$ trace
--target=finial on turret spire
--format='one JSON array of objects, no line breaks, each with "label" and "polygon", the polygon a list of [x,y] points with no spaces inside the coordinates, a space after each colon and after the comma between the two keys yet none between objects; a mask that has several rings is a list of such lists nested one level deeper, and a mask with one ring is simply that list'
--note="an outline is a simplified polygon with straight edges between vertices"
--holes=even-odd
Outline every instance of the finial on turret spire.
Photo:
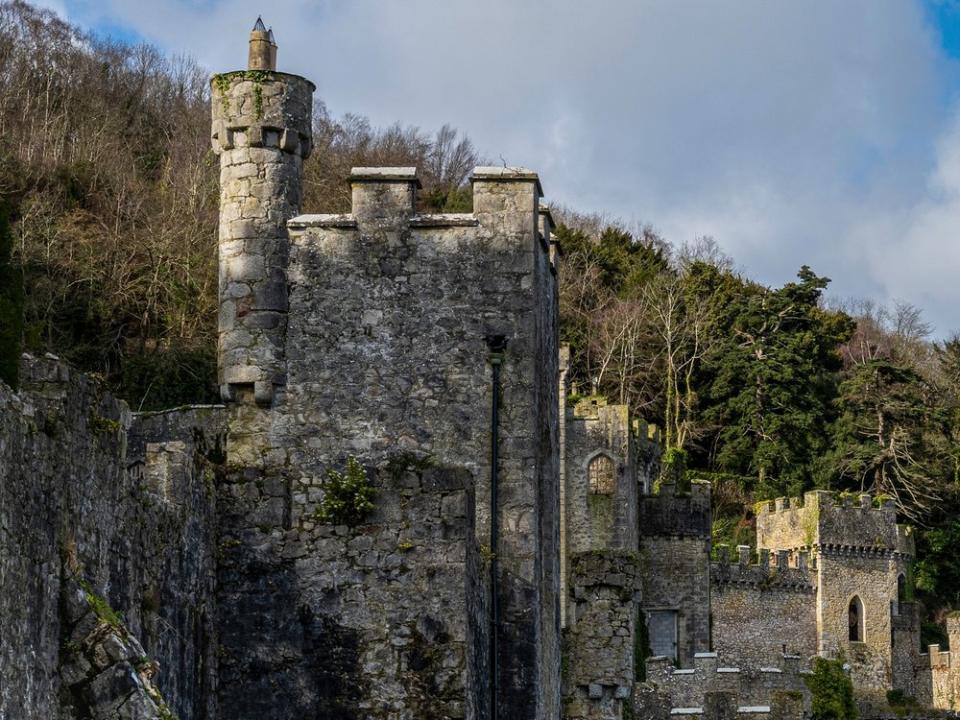
[{"label": "finial on turret spire", "polygon": [[248,68],[252,70],[263,70],[272,71],[276,70],[276,58],[277,46],[274,39],[272,28],[268,30],[259,15],[250,36],[248,62]]}]

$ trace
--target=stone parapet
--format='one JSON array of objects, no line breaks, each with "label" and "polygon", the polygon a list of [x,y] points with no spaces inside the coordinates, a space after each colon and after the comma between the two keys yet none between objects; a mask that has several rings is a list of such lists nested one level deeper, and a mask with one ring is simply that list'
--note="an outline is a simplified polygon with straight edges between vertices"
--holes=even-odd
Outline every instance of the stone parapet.
[{"label": "stone parapet", "polygon": [[739,667],[724,662],[717,653],[697,653],[692,669],[677,669],[665,658],[654,657],[647,660],[647,682],[639,686],[634,696],[637,710],[646,709],[646,716],[656,717],[656,705],[669,707],[669,717],[684,716],[714,720],[748,717],[767,717],[778,720],[801,720],[810,709],[810,693],[803,678],[811,673],[801,657],[782,655],[778,664],[765,667]]},{"label": "stone parapet", "polygon": [[270,148],[297,155],[306,160],[312,150],[312,101],[315,88],[313,83],[297,75],[265,70],[242,70],[215,75],[211,81],[211,103],[212,115],[211,138],[214,152],[219,155],[226,151],[248,148]]},{"label": "stone parapet", "polygon": [[726,546],[722,545],[718,547],[719,561],[711,564],[711,582],[716,585],[743,585],[759,590],[783,590],[811,594],[816,591],[815,559],[811,566],[808,553],[804,551],[789,554],[783,550],[773,556],[766,550],[759,551],[757,562],[752,564],[748,546],[742,546],[744,553],[740,548],[735,562],[730,562]]},{"label": "stone parapet", "polygon": [[892,500],[884,498],[873,498],[870,494],[841,495],[826,491],[811,491],[802,497],[784,497],[760,503],[756,506],[758,547],[774,550],[792,550],[819,546],[831,548],[859,548],[879,550],[911,557],[915,553],[911,529],[896,523],[896,509]]},{"label": "stone parapet", "polygon": [[678,494],[675,485],[670,482],[663,482],[657,495],[641,496],[638,513],[638,519],[641,535],[645,537],[660,536],[684,536],[710,539],[711,533],[711,490],[709,482],[696,480],[691,483],[690,493]]}]

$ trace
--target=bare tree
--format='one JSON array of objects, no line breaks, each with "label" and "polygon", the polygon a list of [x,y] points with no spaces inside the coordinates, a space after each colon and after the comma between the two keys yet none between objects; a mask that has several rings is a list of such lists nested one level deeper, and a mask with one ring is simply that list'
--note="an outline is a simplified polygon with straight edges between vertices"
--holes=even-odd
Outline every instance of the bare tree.
[{"label": "bare tree", "polygon": [[664,399],[664,437],[666,449],[685,448],[690,440],[700,436],[696,420],[696,394],[693,381],[695,373],[715,340],[714,326],[716,321],[715,305],[710,297],[702,297],[692,292],[681,274],[661,273],[656,280],[645,287],[643,293],[645,309],[658,339],[659,359],[658,366],[662,375],[662,391]]}]

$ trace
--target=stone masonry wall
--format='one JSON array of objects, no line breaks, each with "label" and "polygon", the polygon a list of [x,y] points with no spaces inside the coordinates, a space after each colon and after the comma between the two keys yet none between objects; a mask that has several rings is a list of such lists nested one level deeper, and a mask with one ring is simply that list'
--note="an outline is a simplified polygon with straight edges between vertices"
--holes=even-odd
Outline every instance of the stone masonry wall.
[{"label": "stone masonry wall", "polygon": [[[852,667],[851,674],[859,695],[874,694],[879,702],[887,690],[894,685],[892,670],[892,603],[897,599],[897,581],[899,560],[882,549],[823,547],[818,558],[819,594],[819,633],[820,649],[832,656],[842,652]],[[863,639],[859,642],[849,641],[849,605],[854,596],[860,597],[863,609]]]},{"label": "stone masonry wall", "polygon": [[771,566],[769,555],[763,551],[759,563],[750,565],[749,548],[744,545],[739,561],[713,563],[711,569],[712,588],[710,602],[713,626],[713,648],[719,655],[744,668],[756,669],[777,666],[784,654],[799,656],[806,661],[817,652],[816,575],[807,568],[788,567],[785,556]]},{"label": "stone masonry wall", "polygon": [[473,525],[473,480],[464,470],[399,463],[365,470],[376,491],[376,510],[358,527],[323,525],[315,516],[324,478],[301,475],[288,490],[280,478],[244,469],[232,470],[221,489],[221,526],[225,528],[220,547],[221,703],[222,717],[256,717],[268,720],[292,717],[379,718],[459,718],[467,716],[467,707],[486,698],[467,695],[467,681],[482,695],[483,683],[474,658],[486,642],[483,573]]},{"label": "stone masonry wall", "polygon": [[[766,717],[772,720],[800,720],[810,712],[810,694],[803,678],[810,673],[807,661],[796,656],[782,656],[765,668],[742,668],[728,662],[726,656],[713,652],[697,654],[690,669],[677,669],[664,658],[649,659],[647,663],[647,682],[637,688],[634,699],[639,717],[658,720],[658,714],[665,718],[680,715],[707,719],[712,718]],[[728,708],[725,714],[717,712],[717,702]]]},{"label": "stone masonry wall", "polygon": [[895,506],[889,501],[884,501],[879,508],[869,494],[862,494],[855,499],[849,496],[841,498],[828,491],[813,491],[805,494],[803,498],[782,498],[759,504],[756,518],[758,547],[773,550],[790,550],[819,545],[833,545],[853,547],[879,547],[913,556],[913,542],[909,528],[897,524]]},{"label": "stone masonry wall", "polygon": [[[240,653],[224,670],[223,682],[250,692],[220,700],[237,708],[244,698],[278,697],[277,714],[285,707],[308,707],[319,646],[344,647],[344,665],[333,667],[324,683],[344,682],[359,695],[345,696],[343,717],[402,717],[426,711],[423,699],[437,692],[444,712],[478,716],[484,710],[464,672],[485,667],[483,629],[470,620],[484,604],[472,572],[471,548],[489,543],[492,374],[488,339],[499,334],[507,340],[501,368],[499,601],[501,607],[498,681],[503,712],[513,717],[552,717],[559,713],[558,525],[556,279],[546,240],[537,229],[538,181],[531,172],[495,168],[475,173],[473,215],[414,215],[414,176],[400,169],[359,170],[353,177],[354,213],[342,216],[302,216],[291,221],[286,385],[277,387],[272,406],[234,405],[228,447],[232,489],[243,506],[221,522],[235,543],[235,561],[221,573],[221,609],[235,621],[224,627],[225,646]],[[321,498],[327,469],[343,466],[349,456],[356,456],[379,480],[386,465],[410,457],[464,473],[462,491],[476,495],[469,520],[473,545],[457,534],[458,550],[444,549],[444,582],[398,582],[387,587],[393,553],[381,548],[362,575],[351,570],[356,589],[334,594],[320,562],[330,544],[350,542],[333,527],[305,525]],[[392,627],[413,627],[421,607],[437,602],[443,632],[422,634],[428,647],[445,657],[447,642],[457,642],[457,671],[438,688],[398,690],[397,667],[376,657],[392,634],[364,635],[367,620],[356,605],[388,592],[398,615]],[[401,537],[404,521],[432,538],[450,532],[443,517],[422,507],[417,514],[374,520],[376,538]],[[283,701],[267,680],[282,676],[300,678]],[[305,544],[309,561],[284,556]],[[241,647],[251,632],[257,639],[249,653]],[[315,703],[331,696],[332,690],[312,694]],[[434,503],[427,495],[414,495],[418,503]]]},{"label": "stone masonry wall", "polygon": [[639,515],[640,547],[644,566],[642,577],[642,606],[645,611],[670,609],[677,612],[677,643],[678,659],[682,667],[689,667],[695,654],[710,649],[710,497],[709,484],[695,482],[689,495],[677,495],[673,483],[662,483],[660,494],[640,498]]},{"label": "stone masonry wall", "polygon": [[[896,509],[890,501],[877,502],[869,495],[839,496],[823,491],[807,492],[802,501],[798,498],[779,498],[758,508],[757,521],[758,547],[781,553],[794,553],[799,550],[809,550],[817,555],[817,650],[828,656],[844,655],[852,667],[851,673],[861,704],[883,705],[885,691],[896,684],[893,672],[895,664],[893,619],[898,605],[898,578],[907,573],[907,566],[915,554],[911,528],[896,524]],[[861,638],[850,640],[850,607],[856,597],[862,604]]]},{"label": "stone masonry wall", "polygon": [[636,604],[639,588],[639,564],[636,552],[609,550],[587,552],[571,556],[571,589],[568,603],[570,618],[566,640],[567,653],[566,664],[564,717],[568,720],[587,719],[619,719],[625,717],[624,706],[629,703],[635,678],[636,624]]},{"label": "stone masonry wall", "polygon": [[678,661],[682,667],[689,667],[695,654],[710,650],[710,606],[711,596],[709,544],[701,539],[688,537],[662,536],[643,539],[641,554],[644,566],[642,580],[642,604],[644,611],[674,609],[677,614],[677,645]]},{"label": "stone masonry wall", "polygon": [[[607,405],[600,398],[590,398],[577,404],[566,419],[566,474],[565,481],[566,515],[566,546],[569,554],[611,548],[637,549],[637,472],[634,440],[628,406],[622,405]],[[587,466],[599,455],[604,455],[612,460],[615,470],[615,484],[613,494],[590,494]]]},{"label": "stone masonry wall", "polygon": [[142,484],[140,507],[154,510],[141,521],[134,512],[130,522],[139,524],[141,534],[133,551],[147,560],[141,568],[135,564],[134,596],[117,607],[127,607],[139,601],[141,613],[129,609],[125,614],[126,622],[160,666],[155,681],[181,720],[214,720],[218,717],[215,696],[217,661],[217,643],[215,593],[217,537],[216,485],[221,482],[226,440],[226,414],[223,406],[191,406],[165,411],[136,414],[128,434],[127,463],[131,480]]},{"label": "stone masonry wall", "polygon": [[911,602],[902,604],[893,619],[895,637],[893,670],[894,686],[905,694],[916,699],[921,706],[951,711],[960,711],[960,663],[956,660],[958,653],[951,648],[960,647],[960,613],[955,612],[948,615],[946,622],[950,651],[941,651],[939,645],[930,645],[926,652],[921,652],[919,641],[919,607]]},{"label": "stone masonry wall", "polygon": [[[75,573],[107,604],[123,615],[126,630],[139,639],[147,656],[160,665],[155,681],[173,710],[183,718],[212,719],[215,708],[208,703],[215,659],[212,637],[213,481],[205,451],[216,444],[218,409],[194,410],[196,422],[175,452],[178,464],[166,464],[166,451],[155,444],[150,454],[145,443],[134,439],[140,425],[123,402],[115,399],[100,386],[53,357],[24,357],[21,372],[22,384],[18,394],[0,383],[0,618],[0,716],[27,720],[74,717],[74,710],[59,701],[63,684],[58,668],[66,662],[65,649],[72,621],[60,612],[68,592],[63,578]],[[152,485],[148,477],[166,477],[165,485]]]}]

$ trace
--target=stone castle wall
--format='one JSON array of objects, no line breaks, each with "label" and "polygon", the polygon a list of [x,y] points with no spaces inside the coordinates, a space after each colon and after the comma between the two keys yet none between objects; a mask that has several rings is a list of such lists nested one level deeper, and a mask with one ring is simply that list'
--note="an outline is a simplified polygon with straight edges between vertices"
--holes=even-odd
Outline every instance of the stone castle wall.
[{"label": "stone castle wall", "polygon": [[802,720],[810,710],[810,694],[803,678],[810,673],[801,657],[781,656],[777,662],[765,667],[748,669],[726,664],[722,653],[698,653],[691,668],[677,670],[666,658],[653,658],[647,661],[647,681],[636,689],[634,699],[637,716],[652,720],[663,720],[678,716],[722,720],[738,718],[769,718],[773,720]]},{"label": "stone castle wall", "polygon": [[[578,403],[566,419],[566,475],[564,479],[566,495],[566,547],[569,554],[608,548],[637,549],[637,529],[638,483],[636,445],[628,406],[622,405],[606,405],[595,397]],[[602,454],[612,461],[616,472],[613,492],[606,494],[589,492],[588,465]]]},{"label": "stone castle wall", "polygon": [[[892,625],[898,602],[898,578],[905,578],[915,552],[911,529],[896,524],[896,511],[891,501],[875,502],[871,495],[839,496],[823,491],[808,492],[803,498],[782,498],[759,506],[757,517],[758,547],[782,554],[809,549],[817,555],[817,650],[829,656],[844,655],[852,667],[851,674],[863,702],[882,703],[885,691],[894,685],[895,639]],[[851,605],[858,600],[862,609],[859,637],[853,640],[850,630]]]},{"label": "stone castle wall", "polygon": [[[486,603],[476,577],[478,546],[490,543],[491,339],[502,335],[499,489],[499,698],[515,717],[549,716],[559,712],[559,485],[557,421],[557,282],[548,242],[538,227],[539,182],[532,173],[492,168],[474,173],[474,213],[466,215],[416,215],[413,170],[357,170],[353,177],[353,213],[342,216],[300,216],[290,221],[289,312],[285,344],[286,374],[269,407],[241,403],[231,409],[230,477],[244,505],[224,521],[235,539],[236,568],[222,571],[220,605],[231,608],[235,624],[224,629],[225,643],[241,650],[253,627],[267,619],[272,631],[256,634],[255,647],[224,668],[223,681],[249,687],[249,695],[220,698],[237,708],[260,697],[276,697],[275,707],[314,711],[336,694],[305,691],[319,658],[308,648],[334,645],[356,660],[332,669],[326,682],[357,690],[344,700],[344,717],[393,717],[394,712],[433,712],[421,701],[438,693],[450,699],[446,711],[476,718],[487,700],[474,673],[486,672],[486,630],[476,610]],[[343,467],[350,455],[358,458],[376,478],[385,503],[393,496],[380,471],[404,457],[433,462],[460,478],[458,492],[475,497],[451,530],[426,487],[413,493],[408,514],[371,518],[371,527],[340,531],[310,521],[322,496],[327,469]],[[394,625],[415,629],[422,607],[435,603],[436,628],[419,639],[422,653],[458,667],[442,688],[422,691],[400,676],[408,649],[389,647],[387,629],[364,631],[371,619],[355,605],[388,595]],[[379,548],[362,572],[346,557],[347,584],[330,575],[322,561],[341,558],[342,548],[370,534]],[[443,582],[399,582],[386,589],[391,563],[401,559],[406,573],[435,562],[431,553],[443,551]],[[406,542],[404,527],[422,526],[430,545],[408,558],[381,545]],[[270,683],[289,676],[302,678],[283,699]],[[261,600],[266,588],[281,587],[283,600]],[[291,545],[304,551],[308,560],[288,557]],[[432,532],[457,542],[444,548]],[[307,631],[316,635],[305,647],[301,641]],[[274,717],[265,700],[262,717]]]},{"label": "stone castle wall", "polygon": [[[892,603],[897,599],[897,578],[900,573],[900,560],[881,550],[833,547],[821,549],[818,559],[819,605],[818,631],[821,650],[833,656],[843,652],[851,665],[854,682],[861,694],[872,692],[880,699],[893,684],[892,665]],[[855,595],[863,602],[863,639],[855,643],[849,639],[849,606]]]},{"label": "stone castle wall", "polygon": [[221,548],[218,603],[222,609],[220,678],[226,689],[220,699],[222,717],[286,718],[291,716],[394,717],[399,708],[422,718],[462,718],[486,701],[482,670],[487,638],[484,573],[473,526],[473,478],[465,470],[399,464],[366,470],[376,492],[376,510],[357,528],[324,524],[315,517],[324,478],[302,475],[288,488],[278,476],[245,469],[229,473],[220,495]]},{"label": "stone castle wall", "polygon": [[820,545],[833,545],[849,547],[878,547],[909,556],[914,554],[912,535],[908,527],[896,524],[896,509],[890,500],[877,504],[870,495],[839,497],[830,491],[811,491],[802,497],[782,498],[758,504],[756,522],[758,547],[774,550],[792,550]]},{"label": "stone castle wall", "polygon": [[960,614],[955,612],[948,615],[945,622],[950,650],[942,652],[938,644],[931,645],[923,652],[920,645],[920,607],[912,602],[903,602],[893,617],[894,644],[893,649],[893,686],[908,696],[914,698],[921,706],[937,708],[956,712],[960,710],[960,664],[957,660],[958,653],[953,648],[960,647]]},{"label": "stone castle wall", "polygon": [[636,629],[640,566],[636,552],[620,550],[607,550],[581,553],[571,556],[570,596],[568,602],[570,614],[566,640],[566,675],[564,679],[564,717],[570,720],[618,720],[629,715],[623,708],[631,702],[636,670]]},{"label": "stone castle wall", "polygon": [[644,611],[671,610],[676,612],[677,626],[677,656],[682,667],[690,667],[695,653],[710,650],[710,484],[694,482],[689,494],[677,494],[674,485],[668,482],[661,485],[659,494],[640,497],[639,514],[640,549],[643,565],[641,603]]},{"label": "stone castle wall", "polygon": [[800,562],[801,567],[789,567],[784,553],[771,566],[769,554],[761,551],[760,563],[750,564],[749,547],[743,546],[738,558],[730,563],[723,548],[719,548],[723,561],[712,564],[710,601],[713,629],[713,648],[719,655],[743,667],[755,669],[777,666],[784,654],[802,657],[805,661],[817,653],[816,574]]},{"label": "stone castle wall", "polygon": [[29,719],[74,718],[85,706],[105,702],[121,703],[138,682],[128,658],[119,657],[117,671],[132,684],[104,687],[87,683],[114,661],[108,658],[100,668],[74,664],[73,675],[63,677],[57,669],[75,659],[74,649],[99,647],[100,643],[73,627],[83,612],[68,612],[76,574],[89,590],[122,614],[125,630],[138,638],[147,657],[160,665],[155,681],[173,710],[185,718],[214,718],[215,706],[210,703],[216,658],[213,593],[214,536],[213,491],[217,447],[222,438],[222,408],[196,408],[163,416],[136,416],[95,382],[56,359],[23,357],[20,390],[16,394],[0,383],[0,615],[0,665],[4,672],[0,697],[0,717]]}]

